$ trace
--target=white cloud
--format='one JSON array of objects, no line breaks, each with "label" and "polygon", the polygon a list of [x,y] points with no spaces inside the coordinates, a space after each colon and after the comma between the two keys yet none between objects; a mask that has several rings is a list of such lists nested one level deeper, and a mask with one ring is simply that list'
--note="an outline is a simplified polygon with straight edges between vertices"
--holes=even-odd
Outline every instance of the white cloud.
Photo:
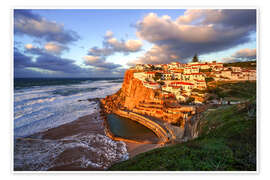
[{"label": "white cloud", "polygon": [[[133,61],[147,63],[155,62],[157,63],[175,61],[175,58],[170,57],[178,57],[177,61],[185,61],[196,53],[200,55],[215,52],[222,51],[247,42],[250,41],[250,33],[256,32],[256,10],[236,10],[238,9],[225,10],[205,9],[201,10],[187,10],[184,15],[180,16],[174,21],[168,15],[164,15],[161,17],[154,13],[149,13],[141,20],[137,22],[137,31],[136,33],[139,38],[154,44],[153,48],[147,52],[143,56]],[[158,49],[159,53],[155,53]]]},{"label": "white cloud", "polygon": [[60,54],[63,50],[67,50],[68,48],[58,43],[53,42],[49,42],[44,45],[44,49],[48,52],[54,53],[56,54]]}]

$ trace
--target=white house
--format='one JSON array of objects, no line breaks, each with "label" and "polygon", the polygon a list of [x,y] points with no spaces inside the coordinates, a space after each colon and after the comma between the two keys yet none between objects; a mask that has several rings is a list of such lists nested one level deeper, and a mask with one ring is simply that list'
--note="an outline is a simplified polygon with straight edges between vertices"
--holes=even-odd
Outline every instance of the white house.
[{"label": "white house", "polygon": [[165,80],[171,80],[173,75],[172,73],[168,72],[164,72],[162,75],[162,79]]},{"label": "white house", "polygon": [[170,69],[174,69],[179,68],[180,64],[181,63],[175,62],[170,62],[172,63],[168,64],[168,68]]},{"label": "white house", "polygon": [[159,83],[151,82],[145,82],[147,81],[143,82],[143,85],[148,88],[155,89],[159,89],[160,88],[160,84]]},{"label": "white house", "polygon": [[145,72],[147,78],[149,79],[153,79],[155,77],[155,73],[157,72],[151,71],[147,71],[149,72]]},{"label": "white house", "polygon": [[142,81],[146,81],[144,80],[147,78],[147,74],[144,72],[136,72],[133,74],[134,78],[136,78]]},{"label": "white house", "polygon": [[173,75],[174,79],[181,80],[182,80],[182,73],[178,72],[177,72],[173,73]]},{"label": "white house", "polygon": [[221,71],[221,76],[224,77],[225,77],[230,79],[231,77],[231,71],[229,70],[224,70],[226,71]]},{"label": "white house", "polygon": [[194,82],[194,86],[195,84],[194,88],[196,88],[202,90],[206,89],[207,85],[206,86],[206,81],[205,80],[201,80],[195,79]]},{"label": "white house", "polygon": [[144,70],[144,65],[142,64],[136,64],[135,69],[138,70]]},{"label": "white house", "polygon": [[192,73],[190,74],[183,74],[182,76],[182,80],[185,81],[191,81],[195,79],[201,80],[205,80],[205,78],[202,73]]},{"label": "white house", "polygon": [[186,82],[182,82],[178,81],[176,82],[171,82],[170,85],[171,86],[175,88],[180,88],[181,90],[190,91],[194,88],[194,84],[192,83]]},{"label": "white house", "polygon": [[190,67],[185,67],[184,70],[184,74],[188,74],[192,73],[192,68]]},{"label": "white house", "polygon": [[233,73],[234,72],[241,72],[242,68],[241,70],[241,67],[231,67]]}]

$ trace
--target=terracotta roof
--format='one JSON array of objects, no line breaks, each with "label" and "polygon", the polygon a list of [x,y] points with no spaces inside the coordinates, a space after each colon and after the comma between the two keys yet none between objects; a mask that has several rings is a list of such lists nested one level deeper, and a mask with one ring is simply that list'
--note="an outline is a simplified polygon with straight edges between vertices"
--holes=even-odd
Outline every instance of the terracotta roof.
[{"label": "terracotta roof", "polygon": [[186,75],[202,75],[202,73],[192,73],[190,74],[183,74]]},{"label": "terracotta roof", "polygon": [[193,83],[183,82],[172,82],[169,84],[177,84],[180,85],[178,84],[183,85],[193,85]]},{"label": "terracotta roof", "polygon": [[195,81],[200,82],[204,82],[206,81],[202,80],[195,79]]},{"label": "terracotta roof", "polygon": [[146,74],[155,74],[157,72],[146,72]]},{"label": "terracotta roof", "polygon": [[158,83],[150,82],[148,82],[148,84],[153,85],[158,85]]}]

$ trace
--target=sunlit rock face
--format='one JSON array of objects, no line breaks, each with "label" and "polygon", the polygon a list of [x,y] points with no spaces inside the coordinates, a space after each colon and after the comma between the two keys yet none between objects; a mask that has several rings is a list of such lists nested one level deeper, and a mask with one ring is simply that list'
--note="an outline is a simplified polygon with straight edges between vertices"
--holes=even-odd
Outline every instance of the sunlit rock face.
[{"label": "sunlit rock face", "polygon": [[130,71],[126,71],[125,78],[122,87],[121,91],[122,95],[124,95],[125,98],[124,107],[131,109],[138,105],[140,101],[146,100],[149,99],[154,99],[155,93],[156,91],[152,89],[145,87],[141,81],[135,78],[134,79],[133,73],[134,73],[131,69]]},{"label": "sunlit rock face", "polygon": [[153,99],[156,91],[152,89],[145,87],[141,81],[133,77],[134,70],[127,70],[125,74],[124,80],[122,86],[122,87],[117,93],[110,96],[107,96],[104,100],[103,98],[102,102],[104,105],[106,111],[109,112],[115,108],[116,109],[121,107],[124,108],[131,110],[142,101],[149,99]]},{"label": "sunlit rock face", "polygon": [[[170,123],[177,123],[185,117],[185,113],[190,112],[188,113],[194,112],[194,107],[186,107],[179,105],[175,97],[166,97],[162,93],[160,89],[154,89],[148,88],[144,86],[142,81],[136,78],[134,78],[134,74],[135,70],[127,70],[125,74],[124,80],[121,89],[116,93],[101,100],[101,104],[103,105],[105,112],[110,113],[114,112],[118,109],[123,109],[135,112],[140,114],[144,114],[162,119]],[[184,127],[184,124],[180,125]]]}]

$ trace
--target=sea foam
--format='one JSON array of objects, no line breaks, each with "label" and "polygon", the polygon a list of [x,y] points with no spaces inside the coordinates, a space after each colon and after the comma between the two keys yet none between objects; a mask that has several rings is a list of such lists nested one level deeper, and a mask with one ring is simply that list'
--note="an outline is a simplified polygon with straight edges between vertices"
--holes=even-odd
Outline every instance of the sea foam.
[{"label": "sea foam", "polygon": [[76,84],[53,86],[38,86],[16,90],[14,92],[14,137],[24,137],[51,128],[73,121],[82,116],[84,116],[95,112],[98,108],[96,103],[87,101],[87,99],[92,98],[103,98],[106,96],[114,93],[121,88],[121,82],[115,82],[111,80],[106,80],[102,81],[90,81],[84,82],[80,84]]}]

